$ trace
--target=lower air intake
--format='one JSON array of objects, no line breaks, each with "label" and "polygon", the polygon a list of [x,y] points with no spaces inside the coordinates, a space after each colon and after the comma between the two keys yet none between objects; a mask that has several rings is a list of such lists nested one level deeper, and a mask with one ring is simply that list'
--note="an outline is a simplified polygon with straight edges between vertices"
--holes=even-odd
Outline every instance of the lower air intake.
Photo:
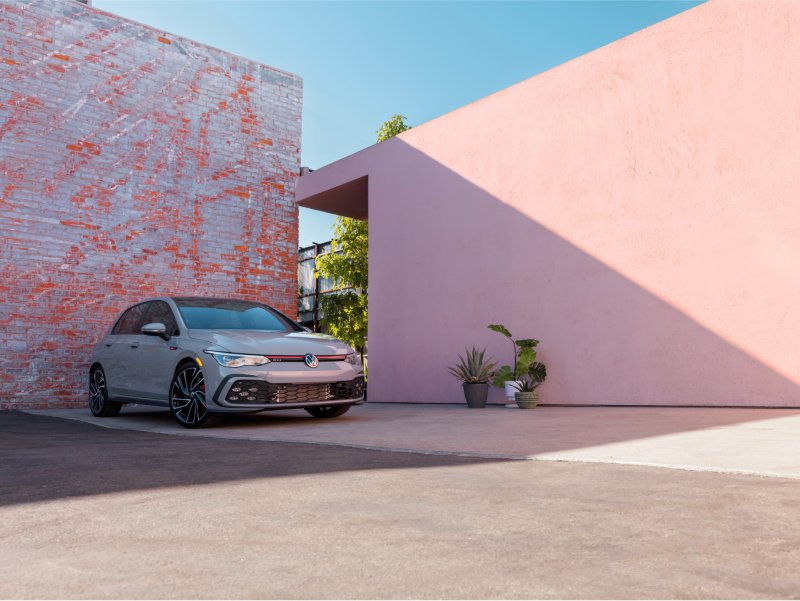
[{"label": "lower air intake", "polygon": [[357,399],[362,397],[364,393],[364,379],[360,377],[350,381],[314,384],[278,384],[255,380],[240,380],[234,383],[226,396],[226,401],[230,403],[243,404],[284,404]]}]

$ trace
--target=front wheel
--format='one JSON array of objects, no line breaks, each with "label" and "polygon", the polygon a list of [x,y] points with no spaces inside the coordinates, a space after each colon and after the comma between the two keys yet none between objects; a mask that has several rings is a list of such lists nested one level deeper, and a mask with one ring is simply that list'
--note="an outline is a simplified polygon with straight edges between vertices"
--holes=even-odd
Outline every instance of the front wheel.
[{"label": "front wheel", "polygon": [[314,417],[319,418],[333,418],[341,416],[350,409],[351,405],[339,405],[335,406],[315,407],[305,408],[305,410]]},{"label": "front wheel", "polygon": [[104,372],[101,367],[97,367],[90,372],[89,393],[89,407],[93,415],[97,417],[113,417],[119,414],[123,404],[108,400],[108,394]]},{"label": "front wheel", "polygon": [[169,403],[172,414],[181,426],[191,429],[195,428],[212,427],[220,424],[224,419],[223,415],[209,413],[206,408],[205,385],[202,369],[193,364],[188,364],[177,370],[170,388],[170,398]]}]

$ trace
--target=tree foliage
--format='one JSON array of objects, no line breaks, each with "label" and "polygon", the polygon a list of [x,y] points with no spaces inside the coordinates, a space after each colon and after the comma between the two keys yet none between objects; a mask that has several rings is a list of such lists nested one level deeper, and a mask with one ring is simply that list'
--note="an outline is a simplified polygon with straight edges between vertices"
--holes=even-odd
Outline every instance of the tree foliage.
[{"label": "tree foliage", "polygon": [[357,350],[362,356],[367,332],[368,248],[368,223],[356,219],[337,217],[334,230],[335,237],[332,241],[332,252],[317,258],[315,277],[326,277],[332,279],[336,292],[319,296],[320,308],[323,314],[322,324],[327,328],[327,333],[340,339]]},{"label": "tree foliage", "polygon": [[368,289],[368,223],[360,220],[339,216],[336,220],[334,227],[334,236],[332,242],[332,252],[318,257],[316,264],[317,275],[330,278],[334,281],[334,288],[338,289],[349,286],[362,292]]},{"label": "tree foliage", "polygon": [[323,323],[327,328],[327,333],[341,340],[358,351],[362,356],[366,340],[367,328],[367,295],[355,292],[351,290],[346,290],[339,292],[331,293],[320,296],[319,300],[321,309],[323,313]]},{"label": "tree foliage", "polygon": [[389,120],[385,122],[379,130],[377,130],[378,137],[377,142],[381,142],[407,130],[412,128],[404,123],[405,117],[398,115],[393,115]]}]

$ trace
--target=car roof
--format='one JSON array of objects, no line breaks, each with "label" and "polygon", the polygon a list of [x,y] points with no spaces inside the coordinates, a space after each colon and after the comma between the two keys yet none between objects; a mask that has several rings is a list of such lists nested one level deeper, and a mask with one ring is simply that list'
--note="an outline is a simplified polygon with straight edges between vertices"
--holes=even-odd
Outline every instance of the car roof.
[{"label": "car roof", "polygon": [[224,297],[189,296],[173,296],[169,297],[164,297],[176,301],[201,300],[226,301],[252,303],[272,307],[266,302],[247,299]]}]

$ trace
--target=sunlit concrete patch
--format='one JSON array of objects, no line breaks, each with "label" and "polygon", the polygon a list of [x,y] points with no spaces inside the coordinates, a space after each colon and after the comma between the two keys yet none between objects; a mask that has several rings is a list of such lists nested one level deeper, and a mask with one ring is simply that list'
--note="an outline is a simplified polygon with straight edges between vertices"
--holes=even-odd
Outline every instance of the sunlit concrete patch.
[{"label": "sunlit concrete patch", "polygon": [[206,430],[186,430],[177,425],[168,411],[149,408],[125,408],[118,418],[95,419],[88,410],[42,410],[28,413],[73,419],[102,426],[165,434],[234,439],[311,443],[408,452],[538,460],[628,464],[682,469],[755,474],[800,479],[800,409],[605,407],[542,407],[527,411],[494,407],[474,411],[459,405],[369,404],[353,408],[346,416],[333,420],[317,420],[298,410],[229,417],[222,427]]},{"label": "sunlit concrete patch", "polygon": [[744,423],[709,427],[698,430],[550,453],[532,454],[529,458],[540,460],[627,464],[691,470],[749,474],[800,479],[800,414],[795,413],[790,415]]}]

